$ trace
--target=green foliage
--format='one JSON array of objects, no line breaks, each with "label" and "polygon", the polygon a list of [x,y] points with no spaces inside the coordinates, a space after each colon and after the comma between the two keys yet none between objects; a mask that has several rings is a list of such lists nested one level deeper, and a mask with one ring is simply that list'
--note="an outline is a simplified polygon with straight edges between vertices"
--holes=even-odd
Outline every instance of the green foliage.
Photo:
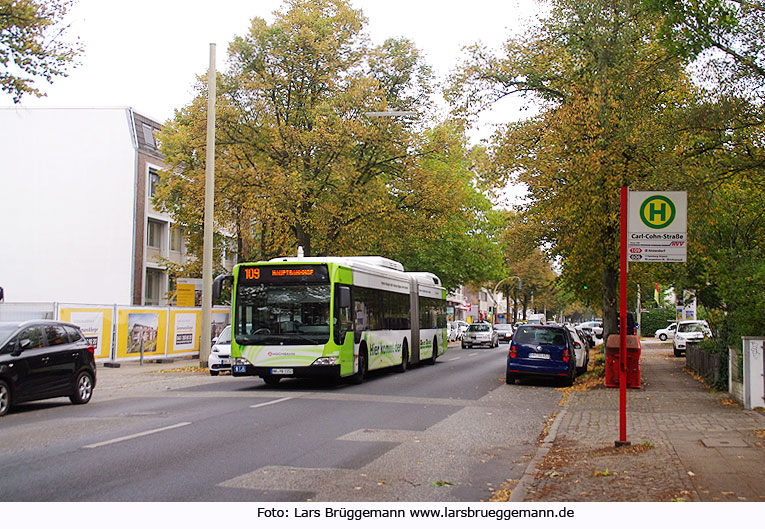
[{"label": "green foliage", "polygon": [[70,27],[63,22],[75,0],[0,0],[0,90],[13,96],[14,103],[19,103],[25,94],[41,97],[45,95],[35,84],[41,79],[51,84],[55,77],[66,76],[69,68],[75,65],[76,56],[82,53],[83,47],[79,42],[69,43],[63,40],[63,36]]}]

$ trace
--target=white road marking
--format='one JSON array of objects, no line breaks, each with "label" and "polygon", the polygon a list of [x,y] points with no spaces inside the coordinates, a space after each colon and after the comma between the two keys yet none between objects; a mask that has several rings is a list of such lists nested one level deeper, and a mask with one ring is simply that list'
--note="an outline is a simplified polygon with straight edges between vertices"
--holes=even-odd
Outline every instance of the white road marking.
[{"label": "white road marking", "polygon": [[92,444],[84,446],[83,448],[95,448],[128,440],[145,436],[181,427],[186,426],[191,424],[191,422],[183,422],[177,424],[138,433],[110,440]]},{"label": "white road marking", "polygon": [[468,356],[471,357],[478,355],[479,353],[476,352],[476,353],[469,354]]},{"label": "white road marking", "polygon": [[257,408],[274,404],[290,400],[291,400],[295,397],[286,397],[284,398],[283,398],[267,402],[254,405],[250,406],[250,408]]}]

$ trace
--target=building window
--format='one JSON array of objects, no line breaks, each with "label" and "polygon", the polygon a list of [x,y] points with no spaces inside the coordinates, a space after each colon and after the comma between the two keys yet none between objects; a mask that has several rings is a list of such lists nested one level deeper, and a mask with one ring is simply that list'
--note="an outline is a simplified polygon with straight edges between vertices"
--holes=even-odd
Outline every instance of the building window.
[{"label": "building window", "polygon": [[165,274],[162,270],[148,268],[146,274],[145,305],[159,305],[164,292],[162,286]]},{"label": "building window", "polygon": [[171,225],[170,229],[169,238],[169,250],[176,252],[182,252],[182,242],[183,234],[182,227],[178,225]]},{"label": "building window", "polygon": [[146,124],[142,124],[143,135],[145,143],[152,148],[156,149],[157,147],[155,140],[154,133],[154,129],[150,126]]},{"label": "building window", "polygon": [[161,250],[162,248],[163,237],[162,236],[164,225],[164,223],[156,221],[149,219],[147,223],[147,247],[153,248]]},{"label": "building window", "polygon": [[149,197],[153,199],[156,194],[157,188],[160,181],[160,177],[157,171],[153,169],[149,169]]}]

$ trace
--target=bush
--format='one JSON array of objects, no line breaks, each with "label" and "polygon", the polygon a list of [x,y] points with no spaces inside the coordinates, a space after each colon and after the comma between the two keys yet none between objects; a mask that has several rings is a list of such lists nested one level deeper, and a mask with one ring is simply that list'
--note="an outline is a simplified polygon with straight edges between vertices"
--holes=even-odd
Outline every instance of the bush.
[{"label": "bush", "polygon": [[648,312],[641,313],[641,335],[645,337],[653,337],[656,330],[666,328],[671,322],[675,321],[676,316],[676,312],[674,308],[658,308]]}]

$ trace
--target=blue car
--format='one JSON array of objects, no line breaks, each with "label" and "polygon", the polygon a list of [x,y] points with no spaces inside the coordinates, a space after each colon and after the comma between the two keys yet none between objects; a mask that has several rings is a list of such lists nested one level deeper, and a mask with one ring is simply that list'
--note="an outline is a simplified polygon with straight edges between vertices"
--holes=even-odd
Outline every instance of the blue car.
[{"label": "blue car", "polygon": [[568,385],[572,385],[576,374],[576,360],[575,341],[568,330],[564,327],[541,325],[521,325],[516,330],[510,343],[510,349],[507,362],[506,384],[513,384],[515,380],[523,376],[535,376],[552,377],[561,381]]}]

